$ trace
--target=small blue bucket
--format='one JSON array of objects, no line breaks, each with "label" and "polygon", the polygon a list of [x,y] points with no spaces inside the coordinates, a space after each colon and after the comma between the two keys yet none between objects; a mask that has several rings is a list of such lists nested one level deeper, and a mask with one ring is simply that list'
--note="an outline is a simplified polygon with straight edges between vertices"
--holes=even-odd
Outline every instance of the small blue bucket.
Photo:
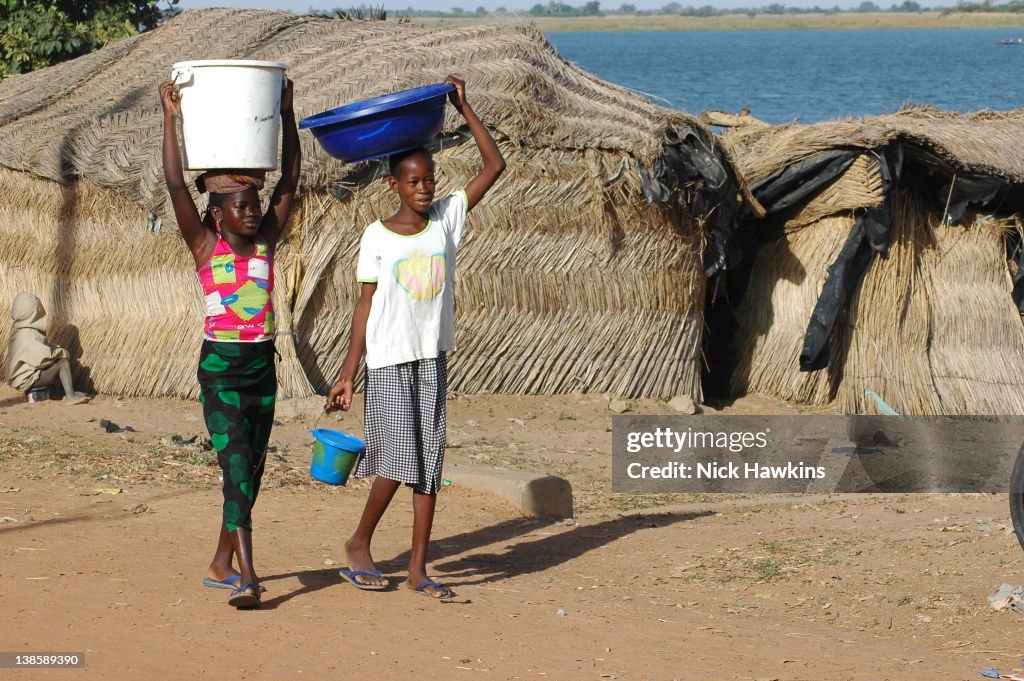
[{"label": "small blue bucket", "polygon": [[314,479],[332,485],[345,485],[351,473],[365,449],[364,441],[342,432],[324,429],[316,429],[309,432],[314,436],[313,456],[310,473]]}]

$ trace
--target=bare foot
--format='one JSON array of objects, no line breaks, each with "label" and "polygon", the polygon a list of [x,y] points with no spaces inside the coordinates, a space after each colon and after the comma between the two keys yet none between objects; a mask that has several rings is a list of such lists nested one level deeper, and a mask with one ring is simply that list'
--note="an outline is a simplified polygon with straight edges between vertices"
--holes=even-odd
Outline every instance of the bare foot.
[{"label": "bare foot", "polygon": [[[345,545],[345,550],[349,568],[353,571],[363,571],[373,573],[377,572],[374,562],[370,553],[369,546],[355,544],[351,538]],[[372,575],[360,574],[352,578],[364,585],[385,587],[389,585],[389,581],[385,578]]]},{"label": "bare foot", "polygon": [[64,399],[65,404],[72,405],[88,403],[92,398],[92,396],[78,392],[76,392],[71,395],[65,396]]}]

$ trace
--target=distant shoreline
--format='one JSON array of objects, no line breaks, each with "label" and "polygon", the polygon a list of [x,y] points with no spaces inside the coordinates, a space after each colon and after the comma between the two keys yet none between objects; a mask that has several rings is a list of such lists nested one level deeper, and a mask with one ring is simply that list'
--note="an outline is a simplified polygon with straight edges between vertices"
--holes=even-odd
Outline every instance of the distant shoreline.
[{"label": "distant shoreline", "polygon": [[799,14],[734,14],[710,17],[698,17],[671,15],[615,15],[595,17],[534,17],[528,14],[456,18],[412,17],[412,23],[433,27],[455,27],[497,22],[522,20],[533,21],[545,32],[658,31],[809,30],[920,29],[991,28],[1005,29],[1007,38],[1024,37],[1024,13],[954,13],[943,16],[938,12],[907,13],[893,12],[863,13],[846,12],[834,14],[817,13]]}]

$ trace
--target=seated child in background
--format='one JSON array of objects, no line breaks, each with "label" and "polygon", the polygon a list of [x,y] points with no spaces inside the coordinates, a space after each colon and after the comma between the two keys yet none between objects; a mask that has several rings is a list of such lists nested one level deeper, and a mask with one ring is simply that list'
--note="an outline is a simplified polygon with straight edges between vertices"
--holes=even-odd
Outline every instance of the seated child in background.
[{"label": "seated child in background", "polygon": [[31,293],[20,292],[12,302],[11,315],[14,322],[7,353],[7,378],[11,386],[26,393],[34,389],[49,386],[59,377],[65,393],[64,401],[68,404],[78,404],[87,402],[91,399],[88,395],[74,391],[68,353],[63,347],[47,345],[46,340],[47,320],[45,311],[39,299]]}]

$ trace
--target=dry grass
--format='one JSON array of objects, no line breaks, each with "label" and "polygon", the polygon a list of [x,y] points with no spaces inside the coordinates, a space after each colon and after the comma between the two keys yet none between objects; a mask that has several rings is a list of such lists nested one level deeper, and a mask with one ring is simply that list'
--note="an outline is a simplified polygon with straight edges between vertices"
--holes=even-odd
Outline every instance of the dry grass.
[{"label": "dry grass", "polygon": [[[1024,325],[1011,297],[1012,284],[1007,265],[1007,233],[1020,219],[1004,206],[1020,205],[1020,189],[1024,181],[1024,110],[964,115],[914,107],[892,115],[805,125],[736,128],[722,138],[746,179],[754,183],[821,152],[851,148],[864,150],[849,169],[802,205],[769,218],[774,226],[781,220],[785,237],[760,249],[741,314],[740,360],[732,380],[733,388],[818,404],[831,404],[846,413],[877,413],[865,390],[874,390],[899,411],[908,414],[1022,414],[1024,401],[1018,389],[1024,377]],[[839,316],[831,338],[831,360],[827,369],[809,374],[798,371],[798,359],[811,314],[828,272],[855,221],[855,212],[880,205],[885,198],[878,151],[892,164],[903,153],[903,177],[917,177],[891,192],[895,213],[890,235],[890,259],[874,255],[864,277]],[[992,215],[968,212],[964,226],[944,225],[944,210],[935,199],[954,176],[992,178],[1002,185],[1003,198]]]},{"label": "dry grass", "polygon": [[903,193],[898,199],[888,261],[876,254],[860,286],[839,319],[833,338],[833,358],[828,369],[811,373],[799,372],[798,361],[803,337],[828,267],[839,251],[853,223],[852,215],[839,214],[786,234],[784,239],[761,248],[745,301],[740,333],[743,359],[732,380],[735,389],[820,405],[830,403],[844,413],[878,413],[875,403],[863,393],[873,389],[900,413],[915,415],[952,414],[1023,414],[1024,400],[1019,388],[1024,380],[1024,326],[1010,296],[1012,286],[1005,262],[1005,237],[1010,221],[975,215],[966,226],[946,226],[913,195]]},{"label": "dry grass", "polygon": [[[508,150],[510,173],[473,215],[459,254],[460,275],[456,291],[459,350],[452,360],[452,389],[463,392],[544,393],[609,391],[623,395],[699,393],[698,358],[704,281],[700,271],[699,229],[684,213],[642,203],[638,178],[631,174],[609,190],[600,189],[604,179],[616,172],[604,155],[588,152],[589,167],[581,175],[550,183],[547,198],[538,194],[516,201],[517,189],[531,181],[519,176],[546,169],[553,176],[573,158],[565,152],[533,152],[531,170],[515,150]],[[295,304],[296,328],[304,364],[320,366],[327,377],[336,374],[348,342],[347,314],[357,294],[353,269],[361,226],[394,210],[394,199],[383,181],[376,182],[345,203],[319,192],[305,196],[304,209],[317,213],[319,222],[347,226],[344,230],[303,232],[301,250],[305,253],[338,254],[335,258],[322,257],[307,261]],[[459,173],[469,171],[443,151],[437,158],[442,191],[457,187]],[[602,200],[592,196],[608,191]]]},{"label": "dry grass", "polygon": [[799,402],[822,405],[832,401],[832,384],[841,378],[830,370],[808,373],[798,371],[803,337],[820,291],[826,280],[827,269],[842,247],[853,221],[849,215],[840,214],[823,219],[811,226],[784,234],[784,238],[764,245],[757,254],[746,295],[740,306],[738,337],[736,341],[740,360],[731,381],[734,393],[759,393]]},{"label": "dry grass", "polygon": [[790,230],[810,224],[828,216],[881,205],[885,198],[884,187],[878,158],[872,154],[862,154],[856,158],[850,168],[834,181],[826,186],[806,203],[798,214],[786,222],[786,229]]},{"label": "dry grass", "polygon": [[[161,112],[155,89],[175,61],[197,57],[267,59],[284,61],[296,84],[296,107],[299,117],[379,94],[442,80],[450,71],[467,78],[469,99],[499,142],[510,168],[471,217],[460,253],[456,294],[459,352],[453,357],[452,388],[460,391],[532,392],[608,391],[632,397],[700,396],[699,355],[704,289],[701,222],[690,214],[690,188],[657,205],[646,204],[637,171],[653,167],[671,136],[696,138],[714,147],[713,134],[696,117],[660,108],[622,88],[598,80],[559,58],[535,26],[523,24],[432,30],[405,24],[333,20],[273,12],[212,10],[186,13],[161,28],[65,65],[5,80],[0,86],[0,164],[12,170],[0,174],[6,227],[1,227],[0,301],[23,289],[36,291],[53,311],[58,336],[77,326],[83,359],[98,390],[117,394],[192,396],[201,317],[199,289],[166,203],[160,157]],[[307,133],[301,133],[304,160],[299,205],[276,255],[281,395],[300,395],[327,388],[344,358],[353,299],[355,255],[362,227],[398,207],[382,180],[372,181],[374,167],[343,165],[326,155]],[[463,187],[479,167],[479,154],[450,109],[438,161],[441,192]],[[145,230],[149,211],[163,220],[162,232]],[[29,225],[39,240],[30,249],[19,237]],[[219,28],[227,21],[234,27],[229,40]],[[708,202],[735,201],[735,193]],[[719,151],[725,174],[733,172]]]},{"label": "dry grass", "polygon": [[[148,216],[133,203],[111,191],[81,179],[65,185],[0,168],[0,256],[5,266],[0,268],[0,300],[9,301],[22,290],[36,292],[48,313],[51,340],[69,349],[77,361],[79,376],[100,392],[116,395],[175,395],[194,398],[199,390],[195,378],[203,316],[202,297],[191,257],[177,232],[164,226],[158,233],[147,229]],[[287,306],[281,304],[282,286],[274,293],[282,334],[276,345],[282,357],[278,372],[282,395],[307,395],[311,391],[287,331],[291,326]],[[287,279],[287,257],[276,263],[276,277]],[[0,323],[0,347],[6,347],[11,325]]]},{"label": "dry grass", "polygon": [[859,148],[867,151],[882,149],[889,145],[903,145],[928,151],[964,173],[987,175],[1019,183],[1024,181],[1024,109],[1003,112],[981,111],[969,114],[938,110],[927,107],[911,107],[889,115],[830,121],[811,125],[794,123],[778,126],[753,126],[731,130],[722,137],[746,180],[753,183],[815,153],[836,148]]}]

